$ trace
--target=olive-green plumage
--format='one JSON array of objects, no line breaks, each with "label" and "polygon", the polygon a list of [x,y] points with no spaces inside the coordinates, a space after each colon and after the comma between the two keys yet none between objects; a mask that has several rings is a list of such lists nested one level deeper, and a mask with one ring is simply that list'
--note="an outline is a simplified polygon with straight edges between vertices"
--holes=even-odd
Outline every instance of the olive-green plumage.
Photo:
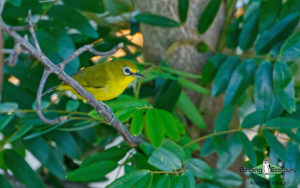
[{"label": "olive-green plumage", "polygon": [[[72,76],[76,81],[80,84],[89,92],[94,95],[95,98],[100,101],[104,101],[109,100],[115,98],[123,93],[123,92],[128,86],[131,83],[138,77],[142,77],[142,75],[138,73],[138,70],[136,66],[132,61],[126,60],[116,60],[111,62],[107,62],[89,67],[83,70]],[[61,84],[63,85],[58,86],[56,90],[61,90],[65,91],[69,90],[73,92],[78,98],[82,99],[73,88],[67,85]]]}]

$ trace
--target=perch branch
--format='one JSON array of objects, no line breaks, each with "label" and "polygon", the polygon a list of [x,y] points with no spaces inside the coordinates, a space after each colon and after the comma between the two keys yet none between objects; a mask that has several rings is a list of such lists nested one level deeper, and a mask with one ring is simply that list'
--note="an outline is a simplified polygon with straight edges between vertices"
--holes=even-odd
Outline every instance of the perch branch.
[{"label": "perch branch", "polygon": [[66,59],[59,65],[62,69],[71,61],[75,58],[83,53],[83,52],[88,51],[89,51],[95,55],[104,56],[106,56],[114,54],[117,50],[123,46],[123,43],[120,43],[112,49],[106,52],[100,52],[94,49],[94,45],[92,44],[85,45],[81,47],[78,49]]},{"label": "perch branch", "polygon": [[[140,137],[136,137],[131,134],[128,130],[126,126],[122,124],[122,122],[116,118],[111,110],[107,105],[102,102],[97,101],[97,100],[92,94],[88,92],[76,81],[62,70],[60,66],[55,65],[52,61],[39,50],[37,46],[35,47],[30,43],[22,37],[11,27],[7,25],[1,20],[0,25],[5,32],[12,37],[15,41],[21,45],[21,47],[27,50],[29,54],[30,54],[37,59],[45,66],[46,70],[57,75],[59,79],[60,79],[66,84],[70,86],[81,96],[86,99],[88,103],[102,115],[106,121],[110,123],[121,135],[128,144],[133,145],[138,145],[144,141]],[[46,75],[51,73],[45,73],[41,82],[39,91],[40,93],[43,88],[44,83],[47,77]],[[39,100],[42,98],[38,98]]]},{"label": "perch branch", "polygon": [[37,48],[38,51],[41,51],[40,45],[39,44],[35,33],[34,28],[31,17],[31,10],[28,11],[28,16],[29,30],[33,38],[34,43],[36,48]]},{"label": "perch branch", "polygon": [[50,124],[55,124],[60,122],[64,120],[65,120],[64,116],[59,117],[53,120],[50,120],[45,117],[42,112],[41,104],[42,98],[43,89],[47,79],[51,73],[51,71],[46,68],[45,67],[43,75],[41,79],[39,87],[37,92],[36,103],[36,111],[41,120],[45,123]]}]

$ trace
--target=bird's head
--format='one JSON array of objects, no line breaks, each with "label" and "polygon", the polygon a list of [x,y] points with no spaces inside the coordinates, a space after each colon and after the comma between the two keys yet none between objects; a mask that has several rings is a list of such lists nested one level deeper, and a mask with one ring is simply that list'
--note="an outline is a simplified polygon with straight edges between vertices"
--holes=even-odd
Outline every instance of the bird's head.
[{"label": "bird's head", "polygon": [[134,79],[138,77],[142,77],[143,78],[144,76],[138,72],[138,68],[136,67],[135,63],[129,60],[116,60],[118,61],[113,63],[119,64],[118,65],[118,70],[119,68],[118,72],[122,75],[122,77],[126,79],[129,78]]}]

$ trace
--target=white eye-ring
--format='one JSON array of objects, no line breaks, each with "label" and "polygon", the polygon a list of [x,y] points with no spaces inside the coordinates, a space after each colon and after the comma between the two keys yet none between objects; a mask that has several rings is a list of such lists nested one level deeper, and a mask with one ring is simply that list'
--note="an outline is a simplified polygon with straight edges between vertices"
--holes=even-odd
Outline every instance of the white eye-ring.
[{"label": "white eye-ring", "polygon": [[131,75],[132,73],[130,68],[128,67],[124,67],[123,70],[124,75]]}]

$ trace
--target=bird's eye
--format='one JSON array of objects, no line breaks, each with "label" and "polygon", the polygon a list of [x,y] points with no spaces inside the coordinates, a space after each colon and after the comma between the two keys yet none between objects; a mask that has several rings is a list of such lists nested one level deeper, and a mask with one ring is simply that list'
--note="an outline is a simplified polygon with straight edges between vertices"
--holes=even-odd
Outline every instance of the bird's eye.
[{"label": "bird's eye", "polygon": [[124,67],[123,69],[123,73],[126,75],[131,75],[132,73],[130,68],[128,67]]}]

